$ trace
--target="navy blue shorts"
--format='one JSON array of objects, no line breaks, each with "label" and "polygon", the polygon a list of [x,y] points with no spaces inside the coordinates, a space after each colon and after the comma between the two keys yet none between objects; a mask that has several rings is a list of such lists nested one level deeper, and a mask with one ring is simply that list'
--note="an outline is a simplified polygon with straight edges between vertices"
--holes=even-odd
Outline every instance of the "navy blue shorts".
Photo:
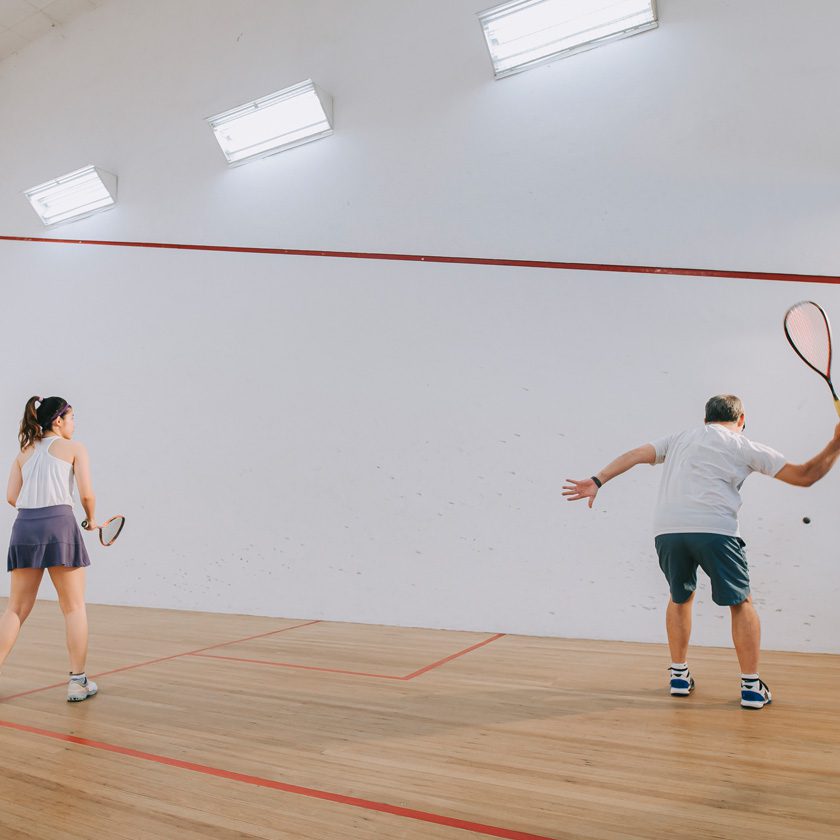
[{"label": "navy blue shorts", "polygon": [[668,581],[672,600],[676,603],[685,603],[696,589],[698,565],[707,574],[711,582],[713,601],[720,606],[732,606],[743,602],[750,595],[749,573],[745,550],[745,542],[739,537],[702,533],[659,534],[655,539],[655,545],[659,559],[660,566]]}]

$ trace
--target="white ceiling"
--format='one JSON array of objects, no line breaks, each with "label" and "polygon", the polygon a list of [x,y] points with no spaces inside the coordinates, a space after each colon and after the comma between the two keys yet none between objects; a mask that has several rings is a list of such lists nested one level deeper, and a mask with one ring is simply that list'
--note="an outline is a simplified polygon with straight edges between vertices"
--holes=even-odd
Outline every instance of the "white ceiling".
[{"label": "white ceiling", "polygon": [[0,0],[0,62],[28,44],[102,4],[108,0]]}]

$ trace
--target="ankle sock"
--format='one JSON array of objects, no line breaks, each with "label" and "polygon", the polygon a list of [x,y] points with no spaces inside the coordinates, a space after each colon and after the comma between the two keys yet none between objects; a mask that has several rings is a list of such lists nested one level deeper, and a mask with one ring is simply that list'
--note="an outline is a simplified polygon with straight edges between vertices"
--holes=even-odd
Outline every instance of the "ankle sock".
[{"label": "ankle sock", "polygon": [[759,677],[758,673],[746,674],[742,673],[741,678],[742,682],[747,683],[751,683],[760,681],[760,677]]},{"label": "ankle sock", "polygon": [[676,663],[672,662],[669,669],[677,671],[688,670],[686,662],[680,663]]},{"label": "ankle sock", "polygon": [[71,672],[70,675],[70,682],[78,682],[84,686],[87,682],[86,671],[79,674],[75,674]]}]

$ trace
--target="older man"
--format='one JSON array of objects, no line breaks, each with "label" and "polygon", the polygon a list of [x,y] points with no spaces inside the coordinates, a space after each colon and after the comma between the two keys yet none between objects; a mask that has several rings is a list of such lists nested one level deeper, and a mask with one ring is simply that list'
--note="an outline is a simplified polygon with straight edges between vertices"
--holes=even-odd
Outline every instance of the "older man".
[{"label": "older man", "polygon": [[773,699],[767,685],[759,678],[760,622],[750,596],[749,572],[738,523],[738,511],[741,505],[740,489],[748,474],[759,472],[796,486],[810,486],[825,475],[840,455],[840,423],[827,447],[804,464],[791,464],[775,449],[751,441],[744,435],[745,417],[741,399],[730,394],[712,397],[706,404],[704,426],[680,432],[626,452],[587,480],[567,480],[562,492],[568,501],[587,499],[590,509],[601,485],[639,464],[665,464],[655,515],[655,544],[661,568],[669,583],[670,599],[666,614],[666,626],[672,662],[670,668],[670,693],[678,697],[690,694],[695,684],[686,663],[692,620],[692,607],[699,566],[710,578],[714,603],[731,609],[732,636],[741,670],[741,707],[760,710]]}]

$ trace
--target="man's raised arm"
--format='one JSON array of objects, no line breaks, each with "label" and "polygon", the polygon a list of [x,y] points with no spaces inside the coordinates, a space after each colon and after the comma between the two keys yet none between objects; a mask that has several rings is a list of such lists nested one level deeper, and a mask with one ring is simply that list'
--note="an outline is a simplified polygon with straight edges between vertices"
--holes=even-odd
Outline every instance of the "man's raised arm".
[{"label": "man's raised arm", "polygon": [[644,444],[621,455],[614,460],[589,479],[580,480],[566,479],[562,494],[569,501],[588,499],[588,507],[592,507],[599,488],[608,481],[622,474],[638,464],[656,464],[656,450],[652,444]]},{"label": "man's raised arm", "polygon": [[823,450],[804,464],[785,464],[780,471],[774,477],[789,484],[799,486],[810,486],[827,474],[834,464],[840,454],[840,423],[838,423],[832,439]]}]

